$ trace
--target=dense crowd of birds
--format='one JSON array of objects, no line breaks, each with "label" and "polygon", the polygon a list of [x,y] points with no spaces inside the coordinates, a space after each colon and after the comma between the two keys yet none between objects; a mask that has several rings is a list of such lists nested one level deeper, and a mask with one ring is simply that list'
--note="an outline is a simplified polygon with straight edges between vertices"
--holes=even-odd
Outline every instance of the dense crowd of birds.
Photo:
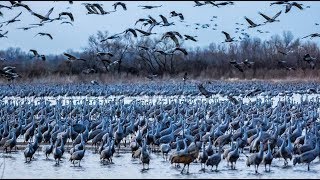
[{"label": "dense crowd of birds", "polygon": [[[171,11],[169,18],[166,15],[159,14],[160,20],[158,20],[151,16],[140,18],[134,23],[135,27],[138,23],[142,23],[141,28],[128,28],[122,32],[110,36],[105,39],[101,40],[101,44],[105,41],[117,40],[121,35],[125,35],[129,33],[136,39],[140,33],[142,37],[155,35],[158,33],[152,31],[156,26],[163,27],[175,26],[175,21],[170,22],[170,18],[178,17],[181,23],[182,22],[186,23],[185,18],[181,12]],[[73,25],[72,23],[75,19],[72,13],[68,11],[61,12],[58,17],[52,17],[51,15],[55,7],[50,8],[46,15],[42,15],[37,13],[26,4],[21,1],[9,1],[11,5],[6,5],[0,4],[0,9],[6,9],[10,10],[23,8],[23,10],[27,10],[31,15],[36,17],[40,20],[39,23],[30,24],[30,26],[18,28],[26,31],[33,28],[36,28],[55,21],[63,21],[59,24],[68,24]],[[189,40],[192,41],[197,42],[197,35],[182,34],[176,31],[168,31],[161,35],[161,40],[159,43],[169,38],[175,45],[174,49],[164,50],[155,47],[151,50],[154,54],[159,53],[164,56],[169,55],[173,55],[178,52],[188,55],[187,50],[181,46],[181,42]],[[106,10],[103,4],[95,3],[80,3],[85,7],[87,15],[106,15],[120,10],[125,11],[127,10],[127,5],[122,2],[116,2],[112,5],[114,10]],[[265,22],[261,23],[257,23],[245,15],[244,19],[249,25],[247,29],[256,28],[271,23],[280,22],[279,18],[283,11],[280,11],[271,17],[261,12],[257,13],[262,16]],[[239,38],[234,37],[229,33],[225,31],[220,31],[225,35],[226,39],[223,43],[227,43],[238,42],[249,37],[249,33],[245,32],[244,23],[236,22],[237,27],[235,33],[237,34],[241,32]],[[303,10],[311,7],[296,2],[286,1],[270,2],[270,6],[285,6],[285,14],[290,12],[295,8]],[[113,52],[98,52],[97,55],[104,63],[108,70],[112,67],[118,65],[120,66],[119,60],[112,60]],[[220,8],[224,6],[233,6],[235,3],[231,1],[220,2],[210,1],[194,1],[194,7],[207,6],[211,6],[216,8]],[[18,15],[6,21],[0,22],[0,34],[0,38],[8,38],[8,31],[3,31],[1,28],[20,21],[21,11]],[[246,69],[254,66],[254,60],[247,60],[242,63],[237,62],[237,60],[231,59],[230,64],[243,73]],[[306,63],[310,64],[310,68],[314,69],[316,64],[316,59],[311,54],[306,53],[303,59]],[[294,67],[288,66],[286,61],[279,60],[277,65],[289,71],[297,69]],[[86,61],[84,58],[78,58],[73,55],[68,53],[63,53],[71,63],[77,60]],[[162,5],[138,5],[143,9],[147,9],[162,8]],[[38,55],[36,49],[31,49],[30,52],[34,54],[34,57],[38,57],[45,61],[46,59],[45,55]],[[49,33],[45,32],[39,32],[34,36],[46,36],[52,40],[53,36]],[[211,24],[206,24],[194,23],[197,30],[199,27],[206,28],[211,27]],[[311,38],[320,37],[320,33],[313,33],[301,38],[303,39],[309,37]],[[15,79],[17,76],[6,74],[5,76],[9,80]],[[287,55],[287,53],[280,53],[284,50],[277,48],[277,53]],[[141,47],[142,50],[150,51],[151,49],[147,47]],[[214,15],[210,21],[214,21],[218,17]],[[268,33],[263,31],[258,29],[257,32],[264,33]],[[213,30],[216,30],[217,24],[214,24]],[[69,1],[69,5],[73,5],[73,1]],[[189,24],[184,24],[188,27],[192,25]],[[3,16],[3,14],[0,10],[0,15]],[[142,28],[144,27],[149,27],[146,29]],[[67,18],[71,21],[66,21]]]},{"label": "dense crowd of birds", "polygon": [[[58,166],[63,157],[68,157],[72,164],[80,163],[82,159],[86,157],[87,146],[92,146],[95,153],[103,164],[112,164],[115,153],[119,153],[121,148],[129,148],[132,153],[132,158],[140,158],[144,171],[152,164],[151,153],[161,153],[165,161],[177,166],[184,165],[180,173],[189,172],[189,164],[198,162],[204,172],[206,166],[218,169],[221,161],[225,161],[229,164],[231,169],[236,169],[237,162],[242,153],[246,158],[246,166],[255,166],[255,172],[258,173],[259,165],[265,166],[265,171],[270,171],[270,167],[274,158],[283,159],[284,166],[288,166],[291,160],[293,164],[308,163],[308,170],[317,156],[320,157],[319,144],[319,124],[317,120],[319,116],[319,98],[309,98],[307,93],[298,103],[289,98],[279,101],[275,104],[267,95],[254,101],[244,102],[240,96],[234,97],[227,93],[228,99],[209,102],[188,100],[180,101],[164,101],[134,100],[128,103],[124,102],[123,98],[100,102],[97,100],[92,103],[85,99],[80,101],[64,103],[59,98],[54,104],[42,98],[38,102],[10,100],[6,102],[2,101],[0,105],[1,122],[0,127],[0,145],[5,153],[9,153],[16,148],[19,141],[25,142],[24,156],[27,163],[32,162],[35,153],[41,149],[48,160],[52,156]],[[246,93],[245,96],[256,96],[264,93],[264,89],[256,88]],[[209,98],[211,97],[203,92],[212,93],[201,85],[203,89],[199,88],[198,92]],[[306,90],[312,93],[318,93],[314,88]],[[292,94],[284,94],[284,96],[292,97]],[[236,87],[237,83],[230,83]],[[91,85],[97,87],[100,85]]]},{"label": "dense crowd of birds", "polygon": [[183,95],[189,98],[195,97],[201,95],[208,97],[215,95],[225,96],[229,95],[242,97],[250,97],[258,95],[265,96],[285,96],[283,95],[291,96],[294,94],[316,94],[320,92],[320,85],[316,82],[271,82],[255,81],[233,82],[218,81],[194,82],[186,76],[181,78],[183,82],[176,82],[158,83],[154,81],[142,83],[124,83],[104,84],[100,82],[94,81],[90,83],[74,83],[70,84],[46,83],[41,84],[35,83],[30,84],[26,83],[12,84],[0,84],[0,94],[1,100],[7,96],[10,97],[60,97],[85,96],[98,97],[121,96],[126,96],[130,97],[139,96],[176,96]]}]

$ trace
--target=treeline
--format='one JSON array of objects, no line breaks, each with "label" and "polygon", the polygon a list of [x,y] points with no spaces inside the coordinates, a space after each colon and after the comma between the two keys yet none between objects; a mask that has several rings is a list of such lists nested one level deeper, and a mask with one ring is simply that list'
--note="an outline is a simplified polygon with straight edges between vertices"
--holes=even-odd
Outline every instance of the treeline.
[{"label": "treeline", "polygon": [[[11,47],[0,51],[0,57],[6,59],[6,61],[1,61],[1,66],[14,66],[23,79],[28,78],[43,78],[52,75],[57,75],[62,77],[66,75],[75,75],[84,76],[88,74],[98,75],[99,77],[108,76],[112,74],[115,76],[119,75],[143,77],[152,74],[162,75],[173,77],[188,72],[189,76],[194,78],[199,77],[218,79],[234,78],[247,79],[255,78],[260,79],[283,78],[291,77],[300,78],[319,77],[319,67],[320,54],[319,47],[315,42],[309,41],[303,42],[299,39],[294,37],[290,31],[286,31],[281,35],[274,35],[268,40],[262,40],[258,37],[241,39],[243,41],[236,43],[212,43],[207,47],[186,48],[187,55],[179,51],[169,54],[176,45],[169,39],[160,42],[160,37],[151,38],[147,37],[135,38],[128,34],[115,39],[101,42],[101,40],[105,39],[111,35],[107,31],[103,32],[99,31],[96,35],[93,35],[88,38],[88,44],[83,52],[74,52],[70,50],[66,52],[78,57],[86,59],[88,61],[78,61],[70,62],[63,54],[59,55],[46,55],[46,60],[44,61],[39,58],[33,58],[32,52],[25,52],[18,48]],[[228,62],[234,60],[241,62],[247,59],[255,64],[250,68],[246,67],[242,73]],[[309,64],[302,59],[306,52],[317,59],[316,64],[314,69],[310,68]],[[287,65],[295,70],[288,70],[279,65],[278,61],[286,61]],[[114,56],[106,55],[98,57],[97,52],[110,52]],[[185,47],[182,39],[181,47]]]}]

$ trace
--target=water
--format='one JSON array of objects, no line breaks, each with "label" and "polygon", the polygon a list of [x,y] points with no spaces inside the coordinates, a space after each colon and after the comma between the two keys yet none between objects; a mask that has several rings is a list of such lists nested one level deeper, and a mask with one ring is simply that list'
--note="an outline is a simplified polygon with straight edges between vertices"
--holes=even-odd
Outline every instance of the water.
[{"label": "water", "polygon": [[138,159],[134,159],[131,157],[131,153],[120,153],[119,157],[116,152],[113,158],[114,164],[109,164],[103,165],[99,159],[99,154],[93,154],[91,150],[87,150],[83,159],[80,167],[71,165],[73,164],[68,160],[70,156],[66,151],[60,165],[55,165],[55,163],[52,154],[47,161],[43,152],[35,153],[34,157],[35,159],[29,163],[25,163],[23,152],[19,151],[0,155],[0,165],[3,161],[5,166],[1,165],[0,172],[3,172],[3,178],[83,178],[87,179],[92,178],[114,179],[127,178],[137,178],[141,179],[150,178],[229,178],[288,178],[292,179],[299,178],[317,178],[320,165],[318,158],[310,165],[311,170],[307,172],[307,166],[303,164],[299,164],[294,167],[291,160],[288,167],[283,167],[283,160],[274,159],[271,168],[271,172],[264,172],[264,165],[260,165],[258,174],[255,174],[254,170],[254,166],[248,167],[245,164],[246,157],[241,153],[236,165],[236,170],[231,170],[227,164],[226,160],[222,160],[218,168],[218,172],[209,170],[212,167],[206,167],[206,172],[200,171],[200,163],[191,163],[189,169],[190,174],[181,174],[180,172],[182,168],[175,168],[174,165],[169,162],[164,160],[161,153],[151,153],[150,168],[151,169],[142,171],[142,165]]},{"label": "water", "polygon": [[[214,95],[209,98],[205,98],[204,96],[182,96],[184,95],[179,96],[175,96],[110,96],[106,97],[102,96],[65,96],[51,97],[53,96],[36,97],[32,96],[23,98],[14,96],[9,96],[4,97],[1,101],[7,104],[9,100],[16,102],[22,102],[20,103],[29,102],[33,102],[37,103],[43,100],[49,101],[51,105],[55,105],[57,102],[57,100],[61,100],[63,106],[64,105],[68,104],[72,101],[75,105],[75,103],[80,103],[83,101],[88,101],[90,105],[97,103],[102,104],[100,103],[111,101],[117,101],[121,98],[125,104],[130,104],[133,100],[152,103],[160,102],[169,103],[172,101],[177,101],[181,102],[186,101],[190,103],[195,103],[200,100],[202,104],[207,102],[211,103],[217,101],[223,101],[227,100],[227,97],[219,95]],[[245,97],[243,98],[238,96],[234,96],[236,99],[241,100],[245,103],[252,101],[256,101],[258,99],[264,100],[268,99],[273,102],[273,107],[275,107],[278,101],[289,100],[295,103],[300,103],[302,99],[314,100],[319,101],[320,94],[307,94],[309,95],[303,94],[304,95],[298,94],[294,94],[291,96],[282,96],[278,95],[273,97],[264,96],[260,95],[252,97]]]}]

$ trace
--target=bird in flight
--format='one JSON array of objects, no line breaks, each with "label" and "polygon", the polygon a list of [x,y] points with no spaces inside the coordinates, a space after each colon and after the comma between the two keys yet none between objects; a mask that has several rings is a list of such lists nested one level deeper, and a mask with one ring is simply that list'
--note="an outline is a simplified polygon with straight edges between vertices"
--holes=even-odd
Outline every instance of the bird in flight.
[{"label": "bird in flight", "polygon": [[311,38],[309,39],[311,39],[315,37],[320,37],[320,33],[312,33],[312,34],[305,36],[300,39],[303,39],[309,37]]},{"label": "bird in flight", "polygon": [[277,21],[278,22],[280,21],[275,19],[280,15],[282,11],[279,12],[274,16],[271,18],[264,14],[260,12],[259,13],[262,17],[266,19],[267,21],[263,23],[269,23],[267,22],[271,23]]},{"label": "bird in flight", "polygon": [[235,37],[231,38],[231,37],[227,32],[223,31],[222,32],[226,37],[225,42],[231,42],[235,41],[234,38]]},{"label": "bird in flight", "polygon": [[158,6],[150,6],[146,5],[148,6],[143,6],[139,5],[138,7],[142,7],[142,9],[150,9],[162,7],[162,5]]},{"label": "bird in flight", "polygon": [[285,13],[287,13],[291,10],[292,6],[294,6],[300,9],[300,10],[304,10],[303,9],[302,5],[304,4],[300,4],[296,2],[288,3],[290,2],[286,3],[286,8]]},{"label": "bird in flight", "polygon": [[69,61],[73,61],[77,60],[86,61],[86,60],[81,58],[77,58],[74,56],[67,53],[63,53],[66,57],[67,55],[67,57]]},{"label": "bird in flight", "polygon": [[51,20],[53,20],[49,18],[49,17],[52,12],[54,8],[55,7],[52,7],[45,16],[43,16],[39,14],[32,11],[31,10],[31,14],[39,18],[40,19],[41,19],[40,23],[42,23],[42,22]]},{"label": "bird in flight", "polygon": [[22,21],[18,19],[17,19],[22,13],[21,11],[18,15],[11,19],[7,21],[1,22],[0,24],[7,23],[6,25],[8,25],[8,24],[18,21]]},{"label": "bird in flight", "polygon": [[247,27],[249,28],[253,28],[263,25],[261,24],[257,24],[255,23],[251,20],[245,16],[244,19],[245,17],[246,21],[251,25],[249,26]]},{"label": "bird in flight", "polygon": [[47,33],[40,32],[35,35],[35,36],[39,35],[44,36],[48,36],[52,41],[53,38],[51,34]]},{"label": "bird in flight", "polygon": [[114,8],[115,11],[118,5],[119,6],[120,6],[124,9],[122,10],[127,10],[126,4],[122,2],[117,2],[113,4]]}]

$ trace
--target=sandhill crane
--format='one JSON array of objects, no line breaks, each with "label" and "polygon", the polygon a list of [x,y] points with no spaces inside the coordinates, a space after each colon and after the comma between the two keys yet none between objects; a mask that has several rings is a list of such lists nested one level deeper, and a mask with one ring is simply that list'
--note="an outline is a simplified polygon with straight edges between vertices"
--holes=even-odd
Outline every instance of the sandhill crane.
[{"label": "sandhill crane", "polygon": [[32,28],[39,27],[37,26],[29,26],[31,27],[26,27],[16,28],[19,29],[28,30]]},{"label": "sandhill crane", "polygon": [[191,40],[195,42],[196,42],[198,41],[194,38],[198,36],[183,35],[185,36],[185,40]]},{"label": "sandhill crane", "polygon": [[174,17],[179,16],[179,17],[181,21],[184,20],[184,17],[182,13],[178,13],[174,11],[171,11],[170,13],[171,17]]},{"label": "sandhill crane", "polygon": [[231,102],[236,105],[237,104],[240,102],[234,97],[230,95],[227,95],[227,99]]},{"label": "sandhill crane", "polygon": [[24,155],[26,160],[25,162],[27,163],[28,161],[28,157],[29,159],[29,163],[31,161],[32,157],[35,152],[33,148],[31,143],[28,143],[28,144],[24,151]]},{"label": "sandhill crane", "polygon": [[40,19],[41,19],[40,23],[44,22],[45,21],[51,20],[49,17],[52,12],[54,8],[55,7],[52,7],[45,16],[43,16],[32,11],[31,14],[39,18]]},{"label": "sandhill crane", "polygon": [[243,66],[242,68],[243,63],[239,63],[235,61],[229,61],[229,62],[233,67],[237,68],[240,72],[244,72]]},{"label": "sandhill crane", "polygon": [[116,12],[114,11],[116,10],[107,12],[103,9],[102,4],[93,3],[91,6],[93,9],[95,7],[100,11],[101,15],[110,14],[112,12]]},{"label": "sandhill crane", "polygon": [[[239,139],[237,139],[237,143],[236,148],[232,151],[228,153],[227,158],[226,158],[228,162],[231,162],[231,169],[235,169],[236,162],[238,160],[239,156],[239,152],[238,148],[239,146]],[[234,162],[235,164],[233,164]]]},{"label": "sandhill crane", "polygon": [[72,13],[70,12],[63,12],[59,13],[59,20],[60,18],[60,17],[65,15],[69,17],[72,22],[74,21],[74,18]]},{"label": "sandhill crane", "polygon": [[99,14],[98,10],[96,8],[92,7],[92,5],[88,3],[82,3],[86,6],[85,7],[87,10],[88,11],[87,14]]},{"label": "sandhill crane", "polygon": [[150,6],[146,5],[148,6],[143,6],[139,5],[138,7],[142,7],[142,9],[150,9],[162,7],[162,5],[158,6]]},{"label": "sandhill crane", "polygon": [[11,149],[10,150],[9,152],[11,152],[12,148],[15,146],[16,146],[17,141],[16,140],[16,135],[15,131],[17,130],[13,129],[12,129],[11,133],[13,137],[10,139],[9,139],[6,141],[5,142],[4,146],[3,146],[5,151],[6,151],[7,154],[7,148]]},{"label": "sandhill crane", "polygon": [[108,12],[103,9],[102,4],[94,3],[93,4],[87,3],[83,3],[88,11],[87,14],[96,14],[101,15],[110,14],[111,12],[115,12],[115,9],[114,11],[110,11]]},{"label": "sandhill crane", "polygon": [[28,25],[32,25],[38,27],[45,25],[44,24],[44,23],[33,23],[35,24],[30,24]]},{"label": "sandhill crane", "polygon": [[150,158],[150,154],[148,150],[147,149],[146,144],[146,140],[144,140],[141,151],[140,159],[143,165],[143,170],[145,169],[144,166],[144,164],[147,164],[148,166],[148,170],[149,168]]},{"label": "sandhill crane", "polygon": [[37,51],[33,49],[28,50],[31,51],[34,55],[34,57],[38,57],[39,55]]},{"label": "sandhill crane", "polygon": [[243,17],[247,20],[246,21],[251,25],[247,27],[249,28],[253,28],[263,25],[261,24],[257,24],[255,23],[251,20],[245,16]]},{"label": "sandhill crane", "polygon": [[149,18],[145,24],[144,22],[145,25],[150,24],[150,26],[147,31],[149,33],[151,33],[151,31],[156,25],[160,25],[160,23],[155,20],[157,19],[155,19],[149,15],[148,14],[148,18]]},{"label": "sandhill crane", "polygon": [[270,3],[270,6],[274,5],[274,4],[278,5],[283,4],[285,4],[290,1],[278,1]]},{"label": "sandhill crane", "polygon": [[303,60],[310,64],[311,68],[314,69],[315,68],[315,64],[316,58],[312,57],[310,57],[312,56],[308,53],[304,55]]},{"label": "sandhill crane", "polygon": [[294,6],[300,9],[301,10],[303,10],[302,4],[298,4],[297,2],[294,2],[290,3],[286,3],[286,8],[285,13],[287,13],[291,10],[292,6]]},{"label": "sandhill crane", "polygon": [[22,13],[21,11],[18,15],[11,19],[7,21],[1,22],[0,24],[7,23],[6,25],[8,25],[8,24],[18,21],[22,21],[18,19],[17,19]]},{"label": "sandhill crane", "polygon": [[234,3],[230,1],[228,2],[223,2],[215,4],[218,6],[216,7],[222,6],[229,5],[227,4],[233,5]]},{"label": "sandhill crane", "polygon": [[271,23],[277,21],[278,22],[280,21],[275,19],[280,15],[282,11],[279,11],[278,13],[271,18],[264,14],[260,12],[259,13],[262,17],[266,19],[267,21],[263,23],[269,23],[267,22]]},{"label": "sandhill crane", "polygon": [[161,144],[160,147],[160,149],[162,153],[163,157],[165,160],[165,162],[168,158],[168,154],[171,149],[170,143],[164,143],[166,144]]},{"label": "sandhill crane", "polygon": [[44,152],[46,156],[46,159],[48,159],[48,155],[50,155],[52,153],[54,145],[52,141],[50,141],[50,145],[44,146],[43,145],[42,149]]},{"label": "sandhill crane", "polygon": [[206,164],[207,166],[211,165],[212,166],[211,171],[214,165],[215,167],[216,165],[216,172],[218,167],[218,166],[221,161],[222,158],[221,157],[222,148],[220,145],[219,148],[218,152],[208,157],[207,162],[206,160]]},{"label": "sandhill crane", "polygon": [[85,153],[85,149],[76,151],[74,153],[73,152],[69,159],[74,165],[74,161],[77,160],[79,161],[79,166],[80,168],[80,163],[82,159],[83,158]]},{"label": "sandhill crane", "polygon": [[194,7],[198,6],[202,6],[205,5],[205,4],[198,1],[194,1],[195,3]]},{"label": "sandhill crane", "polygon": [[[53,155],[56,162],[56,164],[58,164],[59,165],[61,157],[62,157],[63,153],[62,154],[62,149],[59,147],[58,147],[57,143],[54,145],[53,151]],[[57,142],[59,141],[55,141]]]},{"label": "sandhill crane", "polygon": [[179,37],[183,37],[181,35],[170,31],[168,32],[167,32],[162,36],[161,40],[166,39],[168,37],[172,39],[176,45],[176,47],[180,47],[179,41],[176,36],[177,34]]},{"label": "sandhill crane", "polygon": [[115,11],[118,5],[119,7],[119,5],[122,6],[123,10],[127,10],[126,5],[125,3],[121,2],[117,2],[113,4],[114,8]]},{"label": "sandhill crane", "polygon": [[6,32],[1,34],[0,32],[0,38],[9,38],[5,35],[9,33],[8,32],[7,30]]},{"label": "sandhill crane", "polygon": [[[205,144],[206,143],[202,142],[202,153],[199,153],[198,158],[199,162],[200,160],[201,170],[203,169],[204,172],[205,170],[205,164],[208,159],[208,155],[205,149]],[[203,163],[203,167],[202,169],[202,165]]]},{"label": "sandhill crane", "polygon": [[268,139],[268,150],[266,155],[265,153],[265,156],[263,158],[263,162],[265,166],[265,171],[267,171],[267,168],[266,167],[268,163],[269,167],[269,171],[270,173],[270,168],[273,158],[272,152],[271,151],[270,142]]},{"label": "sandhill crane", "polygon": [[311,38],[309,39],[311,39],[315,37],[320,37],[320,33],[312,33],[312,34],[305,36],[300,39],[303,39],[309,37]]},{"label": "sandhill crane", "polygon": [[231,38],[231,37],[227,32],[223,31],[222,32],[226,37],[225,42],[231,42],[235,41],[234,38],[235,37]]},{"label": "sandhill crane", "polygon": [[81,58],[77,58],[74,56],[67,53],[62,53],[66,56],[67,56],[69,61],[79,60],[83,61],[87,61],[86,60]]},{"label": "sandhill crane", "polygon": [[188,147],[186,141],[186,139],[184,139],[184,149],[173,154],[172,154],[170,158],[171,164],[174,163],[183,163],[184,165],[184,166],[181,171],[182,174],[184,170],[186,165],[188,165],[187,173],[189,173],[189,167],[190,163],[194,161],[195,158],[188,152]]},{"label": "sandhill crane", "polygon": [[34,55],[35,58],[41,58],[44,62],[46,58],[45,55],[42,55],[38,54],[38,52],[36,50],[32,49],[28,50],[31,51]]},{"label": "sandhill crane", "polygon": [[317,137],[316,142],[314,149],[303,153],[293,159],[293,163],[294,167],[298,162],[298,164],[303,163],[307,163],[308,165],[308,172],[310,169],[310,164],[318,155],[319,157],[319,144],[318,139]]},{"label": "sandhill crane", "polygon": [[188,78],[188,73],[186,71],[183,77],[183,81],[185,82]]},{"label": "sandhill crane", "polygon": [[52,41],[53,37],[50,35],[52,34],[40,32],[35,35],[35,36],[39,35],[44,36],[48,36]]},{"label": "sandhill crane", "polygon": [[260,145],[259,152],[251,155],[250,156],[246,156],[247,158],[246,165],[250,167],[250,165],[254,165],[255,167],[255,173],[258,173],[258,168],[263,159],[263,146],[264,146],[261,140]]},{"label": "sandhill crane", "polygon": [[203,87],[203,84],[198,84],[198,88],[202,95],[203,95],[207,98],[211,96],[212,94],[213,96],[213,93],[207,90]]},{"label": "sandhill crane", "polygon": [[175,25],[174,22],[169,23],[167,19],[167,18],[162,15],[159,15],[161,18],[163,22],[163,25],[160,26],[166,26]]}]

